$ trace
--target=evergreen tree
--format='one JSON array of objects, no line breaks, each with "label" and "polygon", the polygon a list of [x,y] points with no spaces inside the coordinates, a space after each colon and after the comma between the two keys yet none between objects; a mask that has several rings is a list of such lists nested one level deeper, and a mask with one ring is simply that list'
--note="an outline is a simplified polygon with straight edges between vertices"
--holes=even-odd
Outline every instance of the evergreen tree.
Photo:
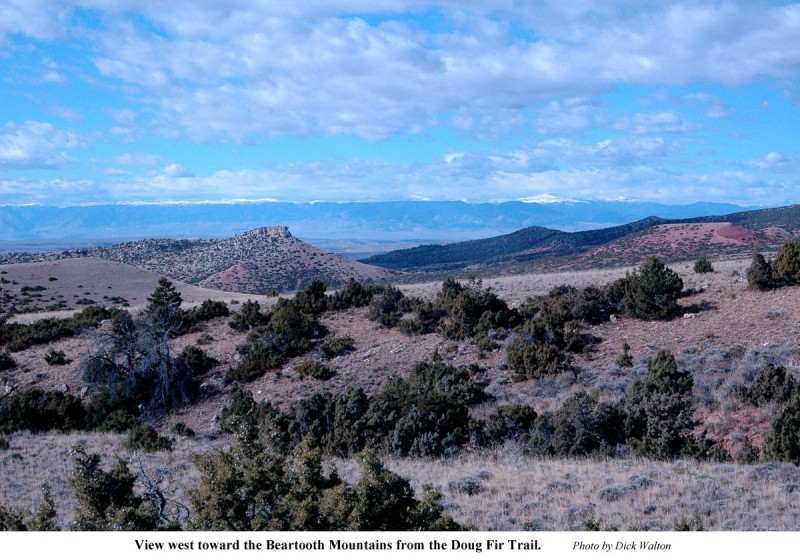
[{"label": "evergreen tree", "polygon": [[182,320],[182,311],[180,307],[183,301],[180,294],[172,283],[165,277],[161,277],[158,282],[158,285],[151,295],[147,298],[148,304],[146,311],[147,315],[151,317],[156,326],[168,331],[174,329],[179,328]]},{"label": "evergreen tree", "polygon": [[760,291],[767,291],[775,288],[775,282],[773,278],[772,264],[764,258],[757,246],[754,250],[750,267],[746,271],[746,275],[749,289]]},{"label": "evergreen tree", "polygon": [[679,370],[674,356],[668,350],[662,350],[648,363],[648,375],[631,386],[622,402],[625,418],[624,427],[627,440],[634,450],[640,454],[654,459],[669,459],[677,456],[694,454],[696,448],[696,441],[691,432],[698,424],[695,418],[691,397],[693,378],[689,372]]},{"label": "evergreen tree", "polygon": [[671,316],[678,309],[677,300],[683,288],[683,282],[676,272],[666,267],[657,257],[649,256],[644,259],[639,269],[627,275],[625,279],[625,291],[623,303],[626,312],[636,317],[646,319],[661,319]]}]

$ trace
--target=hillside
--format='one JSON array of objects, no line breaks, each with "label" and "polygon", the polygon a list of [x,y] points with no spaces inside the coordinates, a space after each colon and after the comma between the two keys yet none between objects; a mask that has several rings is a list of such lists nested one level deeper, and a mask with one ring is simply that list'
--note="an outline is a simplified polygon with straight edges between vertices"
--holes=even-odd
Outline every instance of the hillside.
[{"label": "hillside", "polygon": [[[318,317],[328,332],[327,341],[349,336],[352,348],[336,356],[326,357],[318,340],[306,356],[298,356],[250,381],[227,382],[226,373],[240,364],[249,333],[232,329],[227,316],[211,319],[169,341],[175,356],[190,346],[200,347],[217,362],[203,377],[199,400],[151,421],[159,432],[174,439],[172,451],[132,451],[125,447],[127,435],[99,431],[14,432],[4,435],[10,448],[0,452],[0,495],[6,504],[32,509],[38,501],[42,482],[50,484],[63,526],[73,521],[76,503],[70,483],[71,447],[79,443],[107,458],[117,456],[165,477],[164,487],[177,502],[189,504],[188,493],[198,487],[201,474],[192,457],[234,445],[232,436],[223,431],[223,411],[239,387],[251,392],[257,401],[266,400],[288,415],[306,409],[310,417],[325,410],[325,394],[344,395],[358,387],[372,400],[397,378],[409,379],[416,364],[435,355],[447,366],[476,364],[474,378],[492,398],[468,409],[475,427],[507,405],[530,405],[543,417],[558,413],[567,402],[586,391],[606,403],[617,403],[648,370],[648,362],[661,347],[674,352],[679,366],[694,375],[691,399],[701,429],[720,442],[736,458],[748,442],[763,450],[772,418],[781,410],[777,402],[754,405],[737,396],[769,362],[785,366],[788,376],[798,379],[796,327],[800,314],[800,286],[768,292],[748,291],[740,275],[748,261],[714,262],[716,274],[695,274],[689,262],[675,265],[688,291],[679,301],[681,312],[668,320],[652,321],[630,317],[582,327],[591,344],[566,371],[539,379],[514,380],[508,364],[508,347],[515,335],[495,339],[497,347],[483,351],[473,339],[453,340],[437,332],[411,335],[369,320],[367,308],[328,310]],[[785,505],[800,483],[800,468],[788,462],[747,463],[742,460],[696,460],[685,456],[663,461],[639,456],[626,447],[586,457],[534,453],[524,440],[474,448],[472,441],[447,457],[404,456],[380,450],[387,467],[409,479],[417,492],[425,483],[442,493],[447,509],[456,520],[483,530],[581,530],[590,519],[609,529],[671,530],[680,519],[696,520],[707,530],[797,529],[797,513]],[[17,366],[0,373],[3,390],[11,396],[32,388],[69,393],[87,405],[97,389],[81,375],[82,358],[95,352],[112,328],[108,323],[73,336],[11,352]],[[624,268],[596,271],[487,278],[483,284],[515,305],[567,282],[579,287],[601,284],[625,275]],[[49,274],[66,278],[67,270],[46,267],[81,264],[76,260],[2,267],[8,278],[22,283],[47,285]],[[325,457],[327,468],[334,466],[343,479],[356,483],[360,475],[357,455]],[[329,379],[317,379],[301,373],[306,358],[316,358],[337,372]],[[435,301],[441,282],[401,287],[406,294]],[[68,361],[60,365],[46,362],[46,351],[63,351]],[[627,342],[633,365],[621,368],[616,360]],[[134,297],[115,279],[114,290],[132,301]]]},{"label": "hillside", "polygon": [[630,224],[608,228],[578,232],[565,232],[539,227],[530,227],[510,234],[479,240],[443,245],[428,245],[374,256],[363,260],[364,263],[395,269],[433,270],[443,270],[461,268],[476,265],[496,265],[535,261],[579,253],[628,235],[648,229],[666,221],[659,218],[650,217]]},{"label": "hillside", "polygon": [[779,208],[742,212],[726,215],[678,220],[653,217],[622,226],[578,232],[565,232],[538,227],[528,228],[510,234],[479,240],[443,245],[428,245],[374,256],[362,261],[369,264],[408,271],[439,271],[466,268],[474,270],[500,267],[507,272],[540,271],[579,267],[586,268],[630,265],[638,262],[645,255],[656,255],[668,261],[696,258],[700,256],[742,256],[750,253],[756,243],[767,249],[774,249],[785,240],[800,236],[800,205]]},{"label": "hillside", "polygon": [[397,274],[388,270],[360,263],[310,245],[296,238],[283,226],[257,228],[235,237],[215,240],[192,240],[148,239],[124,243],[108,247],[74,250],[48,254],[6,254],[0,261],[7,263],[50,261],[88,257],[121,263],[141,268],[163,276],[212,289],[255,294],[295,291],[316,277],[330,286],[338,286],[353,278],[363,281],[385,280]]}]

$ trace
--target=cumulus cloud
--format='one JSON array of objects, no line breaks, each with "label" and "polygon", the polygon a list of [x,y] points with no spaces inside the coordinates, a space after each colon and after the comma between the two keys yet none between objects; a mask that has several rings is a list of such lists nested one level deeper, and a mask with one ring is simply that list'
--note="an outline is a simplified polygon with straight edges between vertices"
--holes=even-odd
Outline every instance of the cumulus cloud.
[{"label": "cumulus cloud", "polygon": [[779,172],[792,172],[800,170],[800,160],[794,158],[778,152],[773,151],[768,153],[760,159],[748,161],[748,166],[761,170]]},{"label": "cumulus cloud", "polygon": [[663,111],[654,113],[638,113],[631,118],[627,118],[613,124],[612,127],[618,130],[624,130],[636,135],[643,135],[667,133],[680,133],[693,131],[699,129],[700,125],[693,123],[687,121],[677,113],[669,111]]},{"label": "cumulus cloud", "polygon": [[86,142],[77,134],[57,129],[51,123],[32,121],[27,121],[20,124],[10,122],[0,129],[0,169],[50,169],[67,167],[73,164],[75,160],[66,151],[86,147]]},{"label": "cumulus cloud", "polygon": [[[539,3],[390,0],[340,0],[294,3],[212,2],[136,2],[132,0],[40,0],[28,3],[16,0],[7,9],[9,16],[4,29],[37,37],[50,35],[76,6],[104,11],[110,24],[92,33],[99,43],[95,66],[102,75],[142,89],[145,99],[167,123],[196,138],[330,134],[349,134],[373,140],[433,127],[441,113],[456,113],[452,124],[491,136],[528,122],[519,111],[558,96],[580,97],[608,90],[620,83],[643,85],[686,85],[700,81],[737,86],[760,80],[796,79],[800,73],[800,50],[787,48],[800,33],[800,5],[766,6],[745,2],[682,3],[624,2]],[[591,123],[591,108],[545,106],[536,125],[548,134],[580,129]],[[449,24],[436,30],[395,15],[407,11],[439,10]],[[724,104],[698,98],[711,118],[726,115]],[[375,22],[348,14],[381,14]]]},{"label": "cumulus cloud", "polygon": [[194,177],[195,175],[191,170],[187,168],[180,164],[173,163],[166,166],[163,171],[164,175],[174,178],[183,178]]}]

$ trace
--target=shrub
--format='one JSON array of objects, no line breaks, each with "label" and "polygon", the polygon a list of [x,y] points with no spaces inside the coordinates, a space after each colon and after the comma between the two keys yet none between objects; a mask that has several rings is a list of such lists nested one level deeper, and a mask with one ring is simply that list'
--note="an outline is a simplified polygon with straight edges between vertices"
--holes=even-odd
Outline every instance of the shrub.
[{"label": "shrub", "polygon": [[791,398],[773,418],[771,423],[770,430],[765,440],[764,455],[765,459],[772,461],[784,461],[800,464],[800,396],[795,392]]},{"label": "shrub", "polygon": [[5,352],[0,352],[0,371],[8,370],[9,369],[13,369],[17,367],[16,363],[9,353]]},{"label": "shrub", "polygon": [[610,452],[615,446],[623,441],[623,415],[614,405],[599,402],[597,398],[584,392],[579,392],[568,398],[554,415],[552,419],[553,430],[550,441],[553,454],[564,457],[586,456],[599,452]]},{"label": "shrub", "polygon": [[134,489],[137,477],[129,471],[127,466],[121,459],[107,472],[100,467],[101,460],[98,454],[87,454],[84,448],[77,446],[72,451],[74,465],[70,482],[74,490],[77,503],[74,528],[78,530],[99,531],[103,530],[128,531],[151,531],[159,528],[163,525],[160,513],[155,501],[147,498],[156,496],[138,495]]},{"label": "shrub", "polygon": [[695,419],[691,396],[693,378],[689,372],[679,370],[673,354],[666,350],[662,350],[648,363],[648,376],[633,383],[622,401],[622,405],[625,416],[624,431],[627,441],[637,453],[658,460],[669,459],[677,456],[695,454],[696,442],[692,435],[692,430],[699,424]]},{"label": "shrub", "polygon": [[569,368],[571,361],[570,352],[582,350],[583,342],[577,322],[573,320],[567,320],[563,312],[556,310],[550,313],[539,313],[516,329],[507,349],[508,364],[514,371],[514,380],[535,379],[555,375]]},{"label": "shrub", "polygon": [[229,316],[230,312],[226,303],[222,301],[218,301],[207,299],[201,303],[201,305],[190,309],[183,313],[183,318],[184,324],[181,329],[185,331],[191,326],[203,321],[207,321],[219,317],[225,317]]},{"label": "shrub", "polygon": [[192,429],[182,422],[178,422],[173,426],[172,431],[175,434],[181,437],[189,438],[193,438],[197,435]]},{"label": "shrub", "polygon": [[367,317],[385,327],[395,327],[404,313],[410,310],[410,305],[408,301],[400,290],[392,286],[386,286],[379,293],[375,294],[370,302]]},{"label": "shrub", "polygon": [[72,337],[84,328],[96,328],[102,320],[113,319],[122,313],[118,310],[110,310],[101,306],[90,306],[66,319],[47,318],[38,320],[34,323],[25,325],[16,323],[12,324],[4,324],[0,330],[0,344],[5,343],[8,350],[13,352],[23,350],[35,345],[47,343],[60,339]]},{"label": "shrub", "polygon": [[758,448],[754,446],[750,440],[746,439],[740,451],[736,457],[736,461],[741,464],[755,464],[759,462],[760,457],[760,453]]},{"label": "shrub", "polygon": [[693,268],[694,272],[700,274],[713,273],[714,271],[713,265],[709,259],[705,257],[695,260]]},{"label": "shrub", "polygon": [[354,340],[349,336],[345,336],[341,337],[331,337],[324,339],[319,349],[322,351],[326,358],[330,358],[347,354],[355,349]]},{"label": "shrub", "polygon": [[200,348],[196,346],[190,345],[184,348],[177,358],[177,359],[185,364],[196,375],[204,375],[210,371],[219,361],[209,356]]},{"label": "shrub", "polygon": [[486,443],[491,445],[501,443],[510,440],[518,441],[527,435],[532,427],[537,415],[534,409],[528,405],[515,404],[499,406],[490,413],[483,426],[483,438]]},{"label": "shrub", "polygon": [[79,399],[71,395],[58,391],[51,391],[45,392],[37,388],[32,388],[19,391],[0,399],[0,432],[9,433],[25,430],[36,432],[55,430],[69,431],[81,429],[85,426],[86,412]]},{"label": "shrub", "polygon": [[190,500],[196,513],[190,524],[191,529],[208,530],[312,530],[316,531],[349,530],[367,531],[452,530],[460,528],[444,511],[439,494],[426,490],[422,500],[417,500],[408,481],[389,471],[372,455],[363,456],[361,477],[354,487],[342,481],[334,470],[326,475],[319,451],[301,445],[291,457],[283,457],[262,445],[200,455],[196,460],[201,476],[200,487],[190,492]]},{"label": "shrub", "polygon": [[673,315],[678,308],[677,301],[683,288],[683,282],[675,272],[668,268],[658,258],[650,256],[645,258],[638,269],[626,275],[625,282],[625,291],[623,301],[625,312],[637,318],[650,319],[662,319]]},{"label": "shrub", "polygon": [[315,279],[310,282],[305,288],[296,294],[293,300],[293,305],[297,307],[301,312],[316,315],[322,313],[327,310],[328,300],[325,293],[327,288],[322,281]]},{"label": "shrub", "polygon": [[742,402],[754,406],[762,406],[773,402],[784,403],[788,401],[792,395],[798,392],[798,385],[792,376],[787,374],[785,368],[771,364],[766,364],[756,375],[750,387],[739,387],[737,393]]},{"label": "shrub", "polygon": [[311,377],[315,379],[324,381],[330,379],[336,375],[336,370],[326,366],[317,360],[311,359],[306,359],[301,362],[295,368],[301,377]]},{"label": "shrub", "polygon": [[787,241],[777,252],[772,263],[772,274],[786,284],[796,284],[800,283],[800,241]]},{"label": "shrub", "polygon": [[772,264],[764,258],[757,247],[753,253],[751,264],[746,271],[746,275],[749,289],[759,291],[767,291],[776,287],[773,275]]},{"label": "shrub", "polygon": [[238,312],[234,313],[232,319],[229,323],[230,327],[238,331],[245,331],[258,326],[266,324],[269,320],[269,316],[262,313],[260,304],[256,301],[248,300],[242,304]]},{"label": "shrub", "polygon": [[616,359],[616,364],[620,367],[633,367],[633,359],[629,352],[630,350],[630,346],[627,342],[623,344],[623,351]]},{"label": "shrub", "polygon": [[66,356],[64,352],[60,350],[50,349],[48,353],[43,357],[48,365],[65,365],[67,362]]},{"label": "shrub", "polygon": [[515,320],[516,314],[510,310],[505,302],[500,299],[489,289],[483,289],[481,280],[471,279],[465,286],[450,277],[444,281],[433,305],[434,309],[440,310],[446,317],[440,329],[445,337],[458,340],[474,336],[479,332],[485,333],[488,329],[505,328]]},{"label": "shrub", "polygon": [[159,435],[155,428],[148,424],[139,424],[131,430],[125,443],[125,447],[131,450],[139,450],[147,452],[153,452],[172,449],[172,440]]},{"label": "shrub", "polygon": [[382,288],[370,285],[364,285],[351,278],[350,278],[346,286],[340,290],[331,295],[329,299],[329,308],[333,310],[340,310],[364,307],[370,304],[375,294],[381,292]]}]

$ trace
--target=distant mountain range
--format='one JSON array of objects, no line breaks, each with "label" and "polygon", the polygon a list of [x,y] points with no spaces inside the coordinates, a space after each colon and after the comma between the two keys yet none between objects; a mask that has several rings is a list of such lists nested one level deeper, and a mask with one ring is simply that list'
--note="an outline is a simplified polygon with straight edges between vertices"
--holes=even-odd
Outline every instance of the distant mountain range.
[{"label": "distant mountain range", "polygon": [[[14,240],[27,243],[26,250],[38,250],[35,240],[70,240],[77,243],[81,240],[134,240],[157,237],[180,238],[216,238],[229,237],[264,226],[285,225],[298,237],[324,247],[338,247],[357,251],[367,240],[400,241],[413,244],[477,239],[495,236],[534,226],[571,231],[594,229],[630,223],[654,215],[667,219],[679,219],[741,211],[747,208],[729,204],[703,203],[676,206],[645,202],[615,201],[591,201],[543,203],[512,202],[473,204],[456,201],[404,201],[400,202],[298,204],[274,202],[236,203],[125,204],[61,207],[39,206],[0,206],[0,240]],[[0,250],[19,249],[20,243],[2,243]],[[352,245],[343,245],[335,240],[353,240]],[[370,247],[362,252],[377,252]]]},{"label": "distant mountain range", "polygon": [[531,227],[509,234],[471,241],[440,245],[427,245],[372,256],[362,261],[367,264],[410,272],[430,272],[460,269],[506,271],[565,268],[582,268],[634,264],[647,255],[656,255],[669,261],[706,256],[739,255],[751,252],[757,243],[766,249],[775,248],[784,241],[800,236],[800,205],[786,207],[683,219],[669,219],[651,217],[621,226],[578,232],[567,232],[539,227]]}]

